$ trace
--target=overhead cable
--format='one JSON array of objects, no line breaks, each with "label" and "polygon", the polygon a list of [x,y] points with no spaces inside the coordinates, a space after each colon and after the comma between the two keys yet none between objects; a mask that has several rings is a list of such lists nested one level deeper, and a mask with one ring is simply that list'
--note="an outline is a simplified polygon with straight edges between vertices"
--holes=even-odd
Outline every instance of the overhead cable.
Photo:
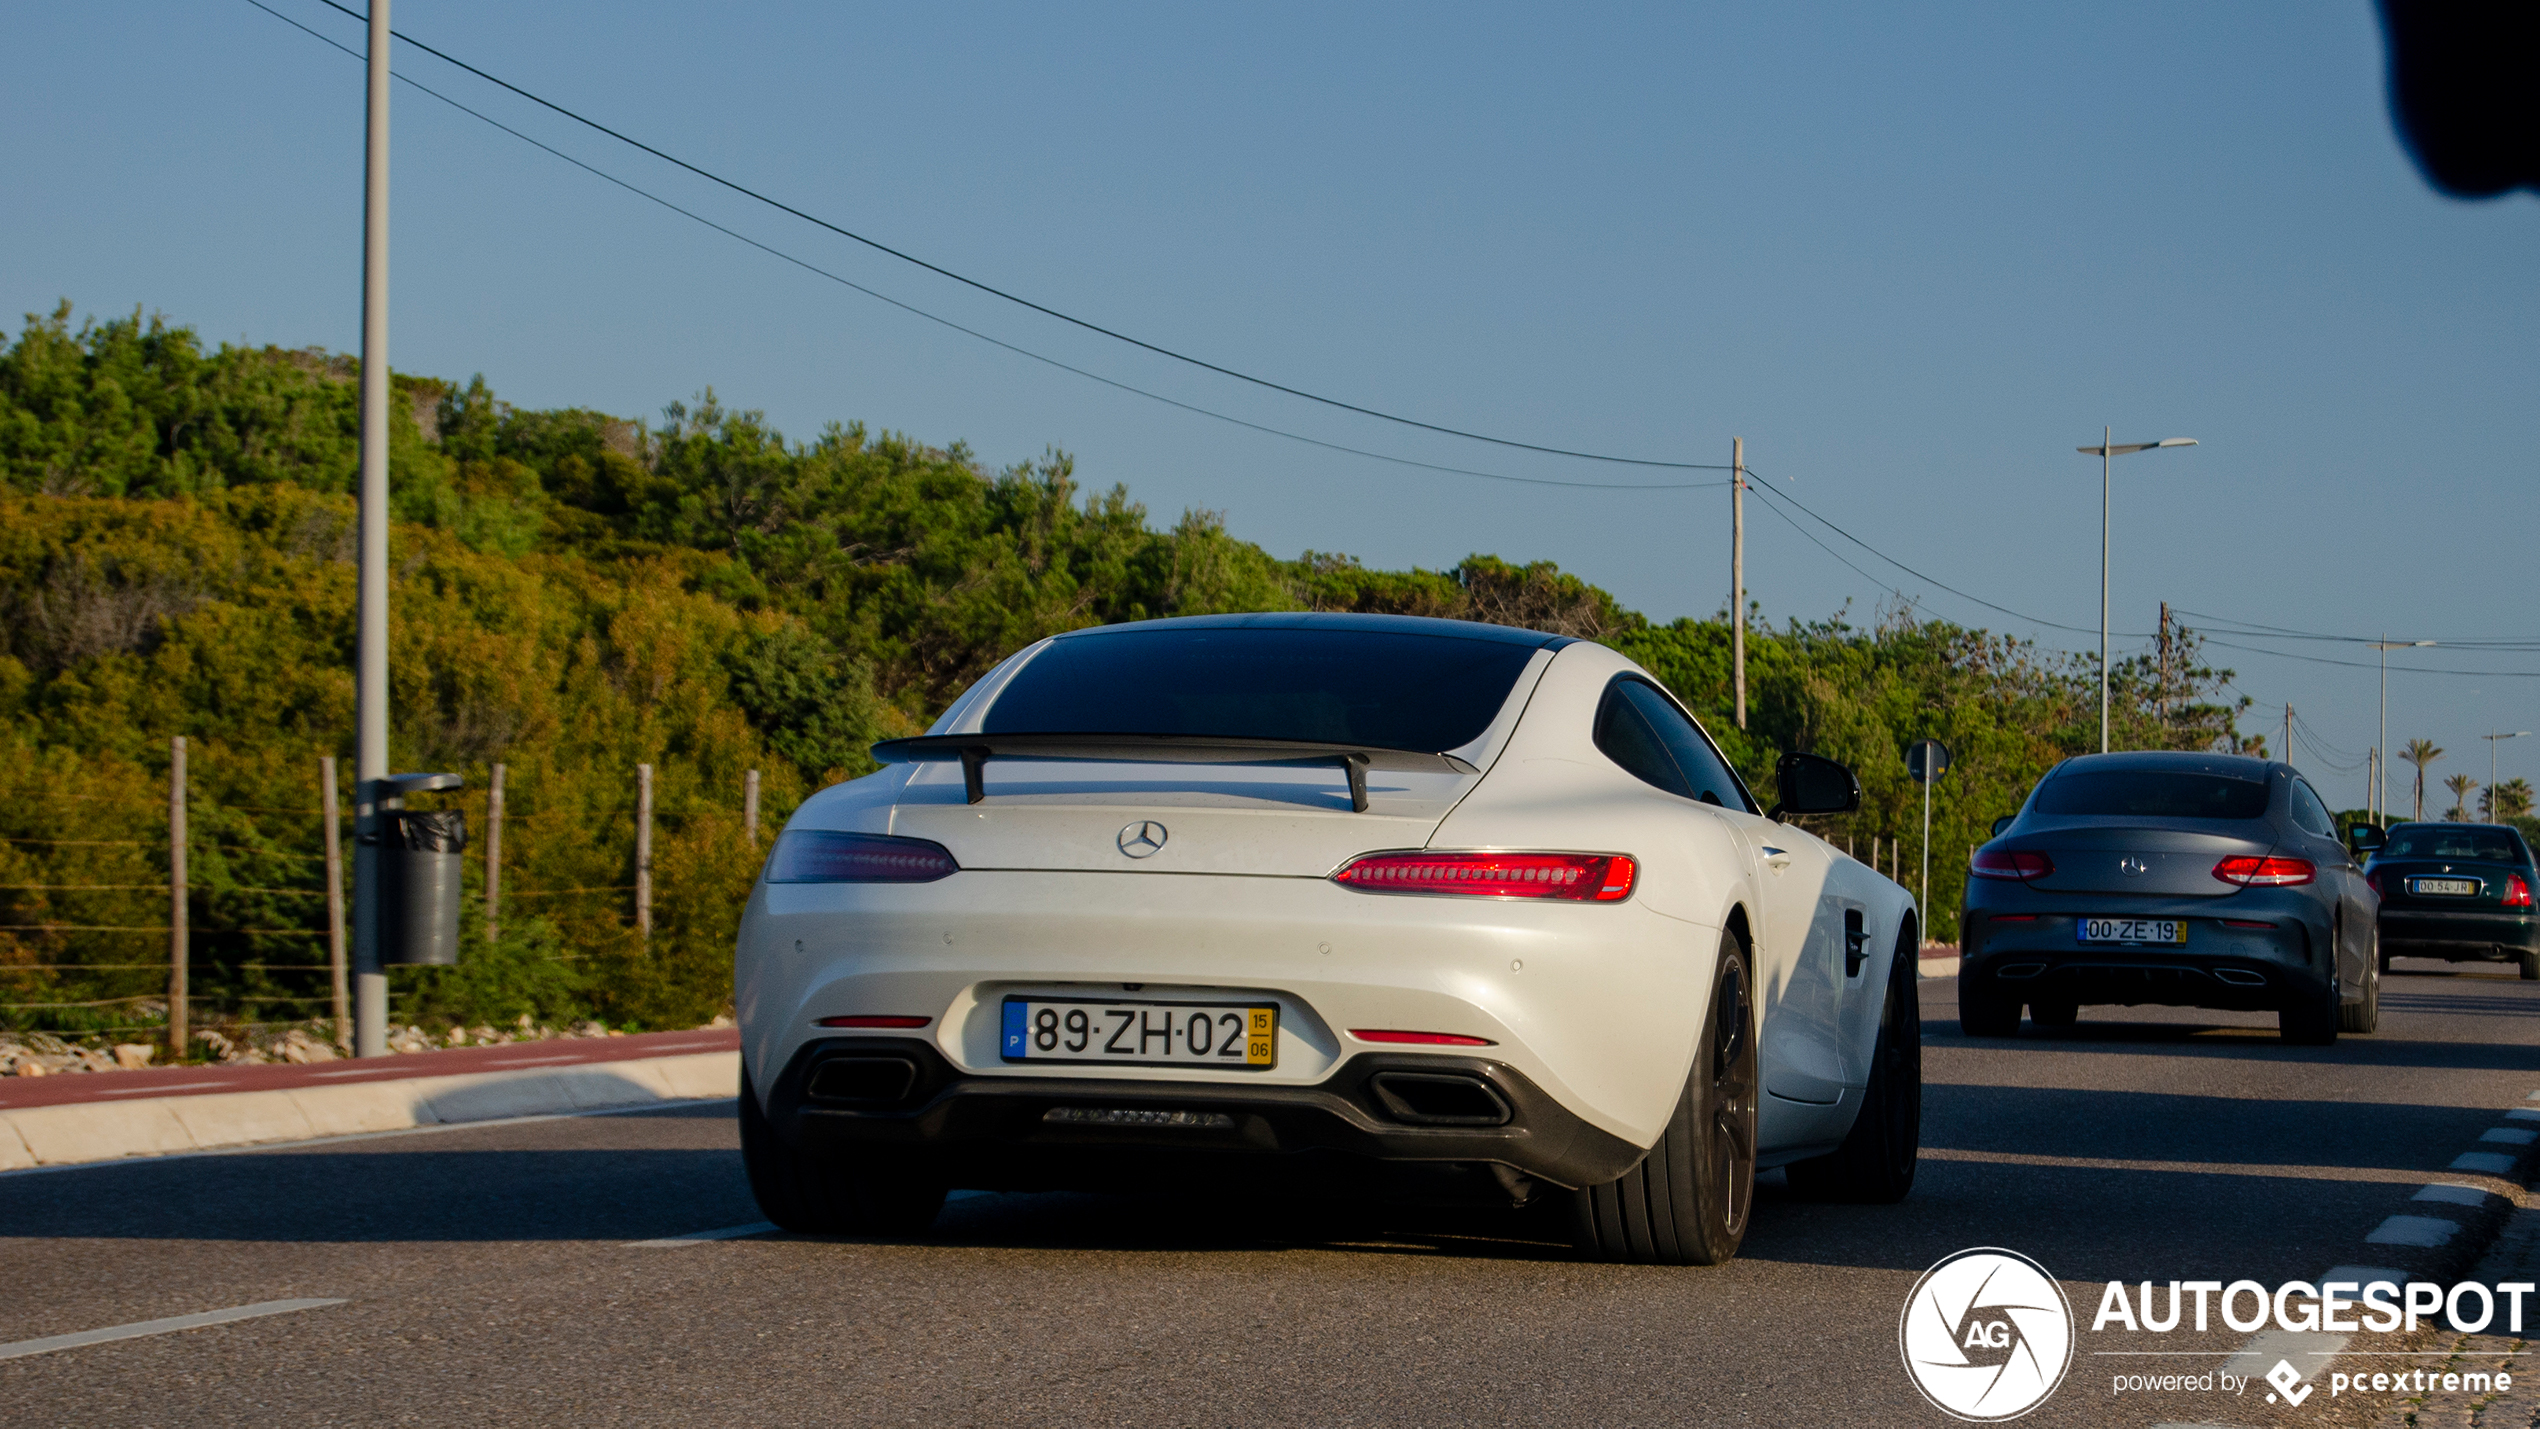
[{"label": "overhead cable", "polygon": [[[1515,440],[1418,420],[1297,388],[1190,355],[1078,317],[960,273],[848,229],[678,157],[549,100],[394,29],[392,36],[453,66],[586,127],[740,195],[886,255],[997,298],[1115,341],[1235,380],[1325,406],[1403,426],[1508,448],[1599,462],[1673,470],[1729,470],[1727,465],[1656,460],[1569,449]],[[320,1],[349,17],[367,20],[366,16],[334,0]]]},{"label": "overhead cable", "polygon": [[[436,100],[643,199],[794,266],[917,317],[1023,357],[1109,387],[1214,420],[1319,448],[1414,468],[1516,484],[1581,489],[1637,491],[1669,491],[1726,487],[1728,480],[1694,482],[1608,483],[1528,477],[1427,462],[1349,446],[1254,422],[1107,377],[986,334],[873,289],[744,234],[631,183],[499,121],[400,72],[393,78]],[[257,0],[245,2],[360,61],[361,53]]]}]

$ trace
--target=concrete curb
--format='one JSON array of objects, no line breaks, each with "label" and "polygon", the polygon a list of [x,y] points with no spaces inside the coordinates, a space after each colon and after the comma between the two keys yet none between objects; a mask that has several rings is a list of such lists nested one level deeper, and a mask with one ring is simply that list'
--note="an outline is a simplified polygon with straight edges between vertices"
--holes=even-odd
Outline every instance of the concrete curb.
[{"label": "concrete curb", "polygon": [[738,1095],[739,1053],[723,1051],[514,1071],[473,1073],[211,1095],[63,1104],[0,1110],[0,1171],[74,1164],[520,1117],[622,1108]]}]

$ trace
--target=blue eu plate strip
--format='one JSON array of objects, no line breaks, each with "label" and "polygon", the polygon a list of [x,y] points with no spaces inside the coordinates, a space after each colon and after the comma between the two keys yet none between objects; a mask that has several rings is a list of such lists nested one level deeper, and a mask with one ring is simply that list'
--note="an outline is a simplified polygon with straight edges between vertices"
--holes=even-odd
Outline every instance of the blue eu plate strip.
[{"label": "blue eu plate strip", "polygon": [[1026,1054],[1026,1040],[1028,1033],[1028,1005],[1020,1000],[1008,1000],[1003,1005],[1003,1056],[1019,1058]]}]

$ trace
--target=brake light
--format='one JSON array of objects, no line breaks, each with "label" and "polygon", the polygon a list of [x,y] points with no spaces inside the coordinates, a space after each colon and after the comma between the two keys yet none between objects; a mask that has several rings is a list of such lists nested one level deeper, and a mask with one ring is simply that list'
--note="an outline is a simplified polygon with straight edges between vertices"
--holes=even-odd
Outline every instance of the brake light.
[{"label": "brake light", "polygon": [[1993,850],[1988,848],[1978,850],[1970,866],[1970,873],[1975,877],[2026,881],[2049,876],[2055,871],[2051,857],[2042,852]]},{"label": "brake light", "polygon": [[2383,891],[2378,871],[2367,873],[2366,878],[2367,884],[2377,896],[2382,895]]},{"label": "brake light", "polygon": [[881,1029],[911,1029],[924,1027],[931,1021],[930,1017],[907,1015],[845,1015],[819,1018],[815,1025],[832,1028]]},{"label": "brake light", "polygon": [[2212,870],[2212,876],[2221,881],[2243,887],[2300,885],[2313,882],[2315,867],[2310,860],[2286,857],[2229,856],[2219,861]]},{"label": "brake light", "polygon": [[2509,875],[2503,902],[2504,907],[2533,907],[2534,901],[2530,887],[2520,875]]},{"label": "brake light", "polygon": [[1452,1046],[1487,1046],[1496,1045],[1491,1040],[1464,1035],[1400,1030],[1372,1029],[1352,1029],[1350,1035],[1355,1039],[1375,1043]]},{"label": "brake light", "polygon": [[1331,876],[1336,883],[1365,892],[1440,894],[1610,902],[1629,897],[1638,871],[1630,856],[1546,853],[1406,852],[1367,855],[1354,860]]},{"label": "brake light", "polygon": [[765,877],[768,883],[918,883],[935,881],[959,870],[959,865],[945,847],[927,840],[828,830],[790,830],[781,835],[767,865]]},{"label": "brake light", "polygon": [[2225,927],[2256,930],[2273,929],[2278,925],[2271,921],[2223,919],[2222,922]]}]

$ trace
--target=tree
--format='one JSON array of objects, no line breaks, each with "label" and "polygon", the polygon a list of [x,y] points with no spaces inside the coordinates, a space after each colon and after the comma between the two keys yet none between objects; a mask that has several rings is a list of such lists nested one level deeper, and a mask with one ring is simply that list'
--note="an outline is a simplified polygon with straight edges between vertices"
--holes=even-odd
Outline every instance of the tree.
[{"label": "tree", "polygon": [[2494,784],[2483,801],[2488,819],[2492,822],[2506,822],[2515,818],[2529,815],[2533,807],[2534,791],[2526,779],[2518,777]]},{"label": "tree", "polygon": [[2416,766],[2414,788],[2414,819],[2423,820],[2425,777],[2428,766],[2442,757],[2445,751],[2430,740],[2420,738],[2409,741],[2400,752],[2400,758]]},{"label": "tree", "polygon": [[2444,787],[2452,793],[2454,802],[2446,817],[2450,821],[2465,821],[2467,817],[2466,806],[2470,792],[2478,788],[2480,783],[2467,774],[2456,774],[2443,781]]}]

